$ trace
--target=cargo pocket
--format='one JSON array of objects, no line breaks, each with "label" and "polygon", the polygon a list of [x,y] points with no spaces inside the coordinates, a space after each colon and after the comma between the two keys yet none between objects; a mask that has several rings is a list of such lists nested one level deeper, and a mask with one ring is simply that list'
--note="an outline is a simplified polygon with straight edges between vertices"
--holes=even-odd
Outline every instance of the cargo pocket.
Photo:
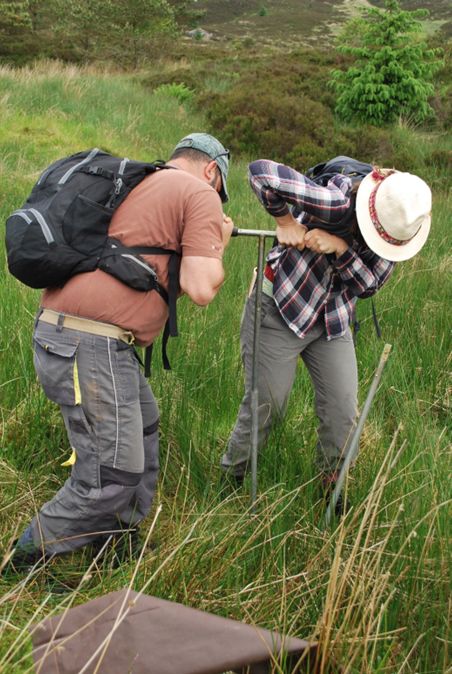
[{"label": "cargo pocket", "polygon": [[53,339],[35,334],[34,339],[34,365],[39,380],[47,397],[54,402],[60,405],[81,405],[81,397],[76,356],[78,342],[67,343],[57,342]]},{"label": "cargo pocket", "polygon": [[67,432],[72,449],[75,454],[71,474],[73,479],[88,488],[97,488],[100,486],[99,475],[99,459],[96,440],[93,431],[88,423],[83,410],[81,406],[74,407],[62,406],[61,410],[63,415]]},{"label": "cargo pocket", "polygon": [[113,348],[112,359],[115,364],[116,383],[118,399],[122,404],[134,404],[140,399],[140,375],[139,364],[135,355],[132,347],[118,340]]}]

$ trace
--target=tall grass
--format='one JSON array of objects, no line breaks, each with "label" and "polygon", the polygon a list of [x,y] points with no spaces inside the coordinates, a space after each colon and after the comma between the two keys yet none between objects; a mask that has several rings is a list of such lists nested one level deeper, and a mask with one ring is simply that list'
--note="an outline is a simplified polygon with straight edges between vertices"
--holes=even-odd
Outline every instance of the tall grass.
[{"label": "tall grass", "polygon": [[[312,388],[301,366],[284,423],[274,431],[259,461],[259,495],[256,512],[250,512],[248,490],[222,501],[218,497],[219,463],[243,392],[238,337],[241,313],[257,251],[252,240],[232,239],[225,256],[226,282],[212,305],[202,310],[183,298],[180,303],[180,338],[169,345],[173,372],[163,372],[155,349],[152,385],[161,409],[161,478],[154,511],[147,524],[159,546],[136,566],[124,565],[118,569],[87,561],[82,553],[50,563],[47,572],[36,572],[20,583],[0,579],[0,672],[31,672],[29,626],[43,617],[126,585],[216,613],[320,642],[320,671],[325,671],[329,659],[341,663],[344,673],[444,673],[448,668],[449,570],[448,526],[450,519],[448,419],[450,402],[447,298],[450,294],[449,195],[436,192],[432,234],[420,256],[400,266],[375,301],[385,341],[394,346],[363,435],[359,458],[346,487],[354,508],[343,520],[325,528],[313,461],[316,421],[312,408]],[[128,77],[50,65],[42,70],[0,71],[3,123],[0,129],[1,220],[22,202],[40,171],[54,158],[95,145],[132,157],[147,159],[166,157],[178,139],[189,131],[203,129],[203,122],[171,97],[147,94]],[[69,450],[59,411],[43,397],[32,368],[31,331],[40,293],[21,286],[7,272],[2,251],[0,285],[0,483],[2,488],[0,538],[4,553],[40,504],[54,493],[67,474],[59,465]],[[247,187],[245,162],[234,161],[231,168],[229,213],[239,227],[268,228],[273,225]],[[383,345],[375,336],[369,303],[357,305],[362,328],[357,337],[361,401],[365,397]],[[418,152],[429,152],[436,140],[419,136]]]}]

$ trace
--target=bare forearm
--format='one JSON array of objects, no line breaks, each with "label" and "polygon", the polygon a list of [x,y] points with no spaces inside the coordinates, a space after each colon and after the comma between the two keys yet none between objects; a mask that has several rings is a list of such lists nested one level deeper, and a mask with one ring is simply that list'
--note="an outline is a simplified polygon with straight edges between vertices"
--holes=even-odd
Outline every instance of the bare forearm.
[{"label": "bare forearm", "polygon": [[209,304],[214,298],[224,281],[224,271],[221,259],[190,256],[186,257],[183,256],[181,261],[180,278],[180,282],[181,290],[187,294],[194,303],[203,306]]}]

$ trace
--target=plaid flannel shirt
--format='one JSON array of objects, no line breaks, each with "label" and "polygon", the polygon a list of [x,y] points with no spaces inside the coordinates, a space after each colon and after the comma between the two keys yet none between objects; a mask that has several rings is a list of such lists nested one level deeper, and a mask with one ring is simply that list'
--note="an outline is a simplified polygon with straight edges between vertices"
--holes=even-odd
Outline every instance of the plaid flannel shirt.
[{"label": "plaid flannel shirt", "polygon": [[[376,255],[363,243],[353,240],[346,251],[340,256],[319,254],[306,249],[302,251],[292,247],[277,246],[270,251],[267,257],[266,277],[273,281],[273,296],[283,318],[289,327],[298,337],[303,338],[312,326],[319,320],[323,319],[328,340],[342,336],[352,321],[357,298],[371,297],[386,282],[393,270],[395,264]],[[351,208],[351,179],[340,174],[333,177],[325,188],[320,186],[289,167],[267,160],[258,160],[249,165],[250,185],[269,214],[275,217],[283,216],[290,211],[299,222],[337,234],[335,226]]]}]

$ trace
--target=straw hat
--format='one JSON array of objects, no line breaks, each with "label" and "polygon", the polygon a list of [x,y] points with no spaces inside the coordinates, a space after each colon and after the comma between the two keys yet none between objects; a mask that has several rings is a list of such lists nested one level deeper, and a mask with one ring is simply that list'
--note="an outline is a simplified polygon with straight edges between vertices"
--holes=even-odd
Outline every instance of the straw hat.
[{"label": "straw hat", "polygon": [[419,252],[426,241],[430,230],[432,198],[431,191],[427,184],[417,176],[408,173],[385,169],[375,169],[362,180],[358,190],[356,200],[356,215],[361,233],[368,247],[381,257],[391,261],[401,261],[409,259]]}]

